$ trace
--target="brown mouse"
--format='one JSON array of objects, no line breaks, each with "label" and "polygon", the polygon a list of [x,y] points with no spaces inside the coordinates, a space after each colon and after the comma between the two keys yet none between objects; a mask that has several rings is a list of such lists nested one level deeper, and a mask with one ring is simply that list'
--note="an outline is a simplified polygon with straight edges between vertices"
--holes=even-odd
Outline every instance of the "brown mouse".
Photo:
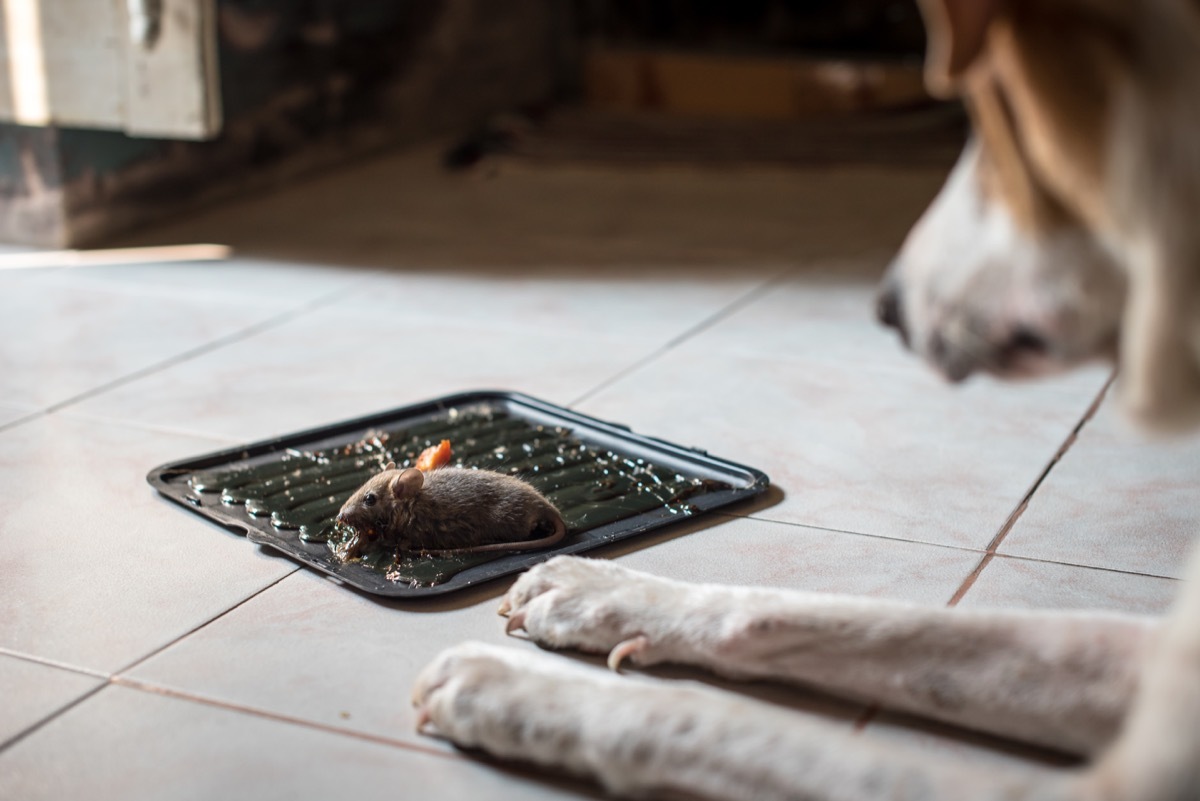
[{"label": "brown mouse", "polygon": [[449,467],[426,472],[413,468],[399,470],[391,463],[365,483],[345,502],[336,518],[338,524],[352,527],[357,535],[338,551],[346,560],[358,555],[371,543],[381,541],[398,551],[417,551],[439,556],[545,548],[564,538],[567,528],[558,510],[534,488],[520,479],[491,471]]}]

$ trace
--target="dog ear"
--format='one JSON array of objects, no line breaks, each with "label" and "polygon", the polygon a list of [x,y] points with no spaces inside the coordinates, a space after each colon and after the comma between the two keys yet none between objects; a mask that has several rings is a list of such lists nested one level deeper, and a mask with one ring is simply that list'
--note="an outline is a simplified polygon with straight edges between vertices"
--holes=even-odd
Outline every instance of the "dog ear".
[{"label": "dog ear", "polygon": [[422,488],[424,481],[424,473],[416,468],[408,468],[395,477],[390,482],[390,488],[394,498],[401,499],[413,497]]},{"label": "dog ear", "polygon": [[925,79],[928,90],[935,96],[944,98],[955,95],[960,78],[975,61],[983,49],[989,26],[1005,0],[920,0],[919,6],[925,23],[928,41],[925,69]]}]

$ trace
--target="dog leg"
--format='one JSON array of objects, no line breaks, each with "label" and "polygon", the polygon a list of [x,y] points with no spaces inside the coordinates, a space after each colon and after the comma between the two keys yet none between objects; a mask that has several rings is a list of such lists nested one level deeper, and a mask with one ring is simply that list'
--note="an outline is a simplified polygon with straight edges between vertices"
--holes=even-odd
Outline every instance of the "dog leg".
[{"label": "dog leg", "polygon": [[561,658],[469,642],[443,652],[420,674],[413,692],[422,725],[433,723],[438,733],[460,745],[596,779],[612,793],[628,797],[663,796],[714,799],[805,799],[809,801],[861,801],[865,799],[908,799],[912,801],[1018,801],[1076,801],[1080,776],[1066,772],[966,769],[906,748],[876,746],[856,736],[849,726],[824,723],[756,701],[689,683],[634,679],[575,664]]},{"label": "dog leg", "polygon": [[1149,649],[1134,702],[1117,741],[1102,756],[1086,778],[1085,797],[1099,799],[1135,799],[1139,801],[1200,801],[1200,630],[1200,550],[1193,555],[1183,593]]},{"label": "dog leg", "polygon": [[1130,704],[1143,654],[1158,622],[1120,614],[953,610],[847,597],[767,589],[688,584],[638,573],[607,561],[559,557],[526,572],[510,589],[500,611],[510,613],[509,631],[523,629],[539,645],[611,654],[611,667],[623,659],[642,665],[668,662],[694,665],[736,679],[770,679],[806,685],[962,726],[1082,754],[1092,754],[1112,740]]}]

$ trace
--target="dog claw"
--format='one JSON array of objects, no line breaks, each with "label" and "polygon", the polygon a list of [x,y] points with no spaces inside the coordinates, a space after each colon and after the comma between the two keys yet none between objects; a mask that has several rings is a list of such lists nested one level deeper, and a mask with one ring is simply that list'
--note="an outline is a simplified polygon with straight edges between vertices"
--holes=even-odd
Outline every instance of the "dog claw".
[{"label": "dog claw", "polygon": [[523,611],[519,611],[514,613],[509,617],[505,627],[506,634],[511,634],[516,631],[524,629],[525,615]]},{"label": "dog claw", "polygon": [[607,659],[607,665],[613,672],[619,672],[620,666],[624,660],[645,650],[649,646],[649,641],[645,635],[639,635],[622,642],[615,646],[610,652]]},{"label": "dog claw", "polygon": [[505,596],[497,610],[497,614],[501,616],[507,616],[512,608],[508,598]]}]

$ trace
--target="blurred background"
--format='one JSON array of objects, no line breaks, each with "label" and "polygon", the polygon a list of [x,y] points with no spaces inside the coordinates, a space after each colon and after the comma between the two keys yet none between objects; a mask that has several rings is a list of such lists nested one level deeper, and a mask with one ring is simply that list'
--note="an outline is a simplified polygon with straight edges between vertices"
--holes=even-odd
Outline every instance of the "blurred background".
[{"label": "blurred background", "polygon": [[385,151],[436,141],[439,167],[494,176],[503,163],[752,165],[769,166],[880,163],[926,166],[950,163],[965,128],[959,109],[930,101],[920,83],[923,26],[911,0],[349,0],[1,0],[0,10],[0,241],[54,247],[102,245],[151,222],[266,188],[276,188],[314,171]]}]

